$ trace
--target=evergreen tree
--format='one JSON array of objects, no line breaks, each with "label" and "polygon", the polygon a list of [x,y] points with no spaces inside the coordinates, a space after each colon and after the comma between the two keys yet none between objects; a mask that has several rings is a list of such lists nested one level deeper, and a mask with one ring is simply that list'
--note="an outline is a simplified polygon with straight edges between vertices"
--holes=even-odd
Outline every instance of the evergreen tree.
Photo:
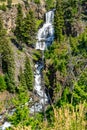
[{"label": "evergreen tree", "polygon": [[4,11],[6,11],[6,6],[3,2],[2,6],[0,6],[0,8]]},{"label": "evergreen tree", "polygon": [[54,0],[46,0],[46,9],[49,10],[54,7]]},{"label": "evergreen tree", "polygon": [[1,17],[0,18],[0,52],[2,57],[1,61],[2,59],[2,68],[3,72],[5,75],[5,77],[7,88],[10,92],[13,92],[15,90],[14,75],[14,67],[15,69],[14,64],[14,56],[11,45],[10,46],[10,42],[6,34],[6,31],[3,27],[3,23]]},{"label": "evergreen tree", "polygon": [[57,0],[56,5],[56,9],[54,19],[54,23],[55,37],[56,41],[61,42],[62,38],[62,32],[64,24],[63,11],[62,4],[61,0]]},{"label": "evergreen tree", "polygon": [[36,23],[34,13],[32,10],[29,10],[29,13],[27,14],[25,19],[23,19],[23,17],[22,8],[20,4],[18,6],[18,12],[17,16],[16,25],[15,34],[18,40],[19,41],[27,44],[28,45],[33,45],[31,44],[35,43],[36,39],[35,41],[36,37]]},{"label": "evergreen tree", "polygon": [[37,4],[40,4],[40,0],[35,0],[33,1]]},{"label": "evergreen tree", "polygon": [[24,44],[25,43],[28,45],[33,45],[31,44],[35,43],[36,33],[36,24],[34,14],[35,13],[31,10],[29,10],[29,12],[24,20],[23,25],[22,36]]},{"label": "evergreen tree", "polygon": [[16,25],[15,34],[17,38],[20,43],[22,42],[22,27],[23,19],[23,15],[22,8],[20,4],[18,4],[17,11]]},{"label": "evergreen tree", "polygon": [[23,72],[21,66],[20,69],[19,82],[20,82],[19,87],[20,87],[22,88],[18,88],[24,91],[27,89],[26,86],[25,76]]},{"label": "evergreen tree", "polygon": [[12,0],[7,0],[7,4],[8,8],[11,8],[12,2]]},{"label": "evergreen tree", "polygon": [[25,5],[26,10],[29,6],[29,2],[30,1],[27,0],[23,1],[25,4]]},{"label": "evergreen tree", "polygon": [[4,76],[0,75],[0,91],[2,91],[6,89],[6,84],[4,78]]},{"label": "evergreen tree", "polygon": [[29,58],[26,56],[25,63],[25,68],[24,72],[26,83],[28,89],[31,90],[33,89],[33,74],[30,62]]},{"label": "evergreen tree", "polygon": [[[3,21],[1,15],[0,16],[0,40],[1,40],[3,36],[3,39],[6,35],[6,31],[3,27]],[[0,44],[1,46],[1,42]]]},{"label": "evergreen tree", "polygon": [[[63,6],[64,11],[64,15],[65,27],[65,32],[68,36],[71,35],[75,35],[73,34],[72,33],[72,28],[75,18],[76,13],[77,15],[78,9],[78,0],[69,0],[64,2],[64,8]],[[79,14],[78,17],[79,19]],[[79,2],[80,2],[80,1],[79,0]]]},{"label": "evergreen tree", "polygon": [[14,80],[15,82],[14,77],[15,64],[14,61],[14,54],[12,48],[8,39],[3,39],[6,40],[2,42],[4,42],[2,46],[3,50],[2,55],[2,68],[5,75],[5,78],[7,86],[7,90],[11,92],[14,92],[15,90],[15,84]]}]

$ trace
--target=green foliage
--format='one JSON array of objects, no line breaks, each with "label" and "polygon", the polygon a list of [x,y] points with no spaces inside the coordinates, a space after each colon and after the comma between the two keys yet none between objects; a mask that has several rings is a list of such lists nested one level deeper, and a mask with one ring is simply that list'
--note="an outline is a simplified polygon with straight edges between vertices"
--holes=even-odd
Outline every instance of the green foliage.
[{"label": "green foliage", "polygon": [[15,90],[14,75],[14,67],[15,69],[14,64],[15,66],[14,61],[14,56],[12,48],[9,40],[6,35],[6,31],[3,27],[3,23],[1,17],[0,19],[0,51],[2,58],[2,69],[5,75],[5,79],[7,86],[7,90],[10,90],[8,91],[13,92]]},{"label": "green foliage", "polygon": [[40,25],[44,22],[42,21],[44,20],[38,19],[36,21],[36,29],[39,29]]},{"label": "green foliage", "polygon": [[47,120],[49,124],[50,127],[54,126],[53,125],[54,120],[53,107],[52,106],[48,106],[47,111],[46,109],[46,114]]},{"label": "green foliage", "polygon": [[70,36],[69,38],[70,46],[71,44],[72,54],[75,55],[81,54],[84,55],[85,58],[87,50],[86,48],[87,44],[87,34],[86,36],[87,30],[84,31],[84,32],[77,37],[74,38]]},{"label": "green foliage", "polygon": [[5,2],[7,0],[0,0],[1,2]]},{"label": "green foliage", "polygon": [[6,83],[4,79],[4,76],[0,75],[0,91],[2,91],[6,89]]},{"label": "green foliage", "polygon": [[17,11],[16,25],[15,34],[19,42],[20,41],[21,43],[22,39],[22,33],[21,35],[22,31],[22,28],[23,16],[22,8],[20,4],[18,4]]},{"label": "green foliage", "polygon": [[23,91],[19,90],[19,91],[15,98],[14,97],[12,101],[15,107],[15,108],[24,106],[29,100],[29,96],[28,91]]},{"label": "green foliage", "polygon": [[25,91],[27,89],[26,84],[25,76],[23,70],[22,72],[22,68],[20,68],[19,81],[20,82],[19,85],[19,89],[22,89],[20,90]]},{"label": "green foliage", "polygon": [[35,51],[34,49],[33,58],[33,59],[35,62],[41,59],[41,51],[36,51],[38,50]]},{"label": "green foliage", "polygon": [[[14,80],[14,77],[12,76],[14,76],[12,72],[11,71],[7,73],[9,74],[6,73],[5,75],[5,79],[7,87],[7,90],[10,92],[14,93],[16,88]],[[11,73],[10,74],[10,72],[11,72]]]},{"label": "green foliage", "polygon": [[67,45],[66,44],[62,44],[58,45],[55,41],[52,45],[53,46],[50,46],[48,51],[46,51],[45,55],[47,59],[53,59],[49,61],[52,62],[49,64],[53,64],[54,68],[54,70],[60,70],[61,72],[65,72],[66,68],[65,70],[66,63],[67,64],[66,60],[68,60],[67,53]]},{"label": "green foliage", "polygon": [[35,0],[33,1],[37,4],[40,4],[40,0]]},{"label": "green foliage", "polygon": [[[31,60],[26,56],[25,62],[25,66],[24,71],[20,67],[19,81],[19,85],[17,88],[17,92],[18,92],[13,101],[13,103],[16,109],[14,113],[9,119],[14,126],[20,126],[21,129],[24,126],[30,126],[31,124],[31,129],[34,130],[44,129],[49,130],[53,129],[55,130],[59,129],[76,130],[85,129],[85,120],[87,117],[85,117],[85,113],[84,104],[80,106],[76,106],[82,102],[87,101],[87,30],[86,30],[76,38],[75,29],[73,33],[72,30],[75,21],[81,20],[79,9],[81,7],[81,3],[84,4],[84,1],[74,0],[56,0],[56,7],[54,21],[55,36],[55,40],[53,44],[45,52],[45,66],[44,75],[45,85],[47,89],[52,100],[56,107],[61,107],[57,110],[53,107],[49,107],[46,112],[46,115],[48,123],[46,128],[46,124],[42,125],[43,114],[36,114],[36,118],[29,117],[29,107],[28,109],[29,101],[29,95],[27,89],[31,91],[33,90],[33,74],[31,64]],[[2,91],[6,89],[14,93],[15,89],[14,76],[14,56],[13,51],[8,38],[7,39],[6,31],[3,27],[3,23],[0,17],[0,52],[2,64],[2,69],[5,76],[0,75],[0,90]],[[18,12],[17,14],[15,34],[19,43],[21,44],[24,43],[30,46],[36,42],[36,32],[39,27],[42,23],[42,20],[35,20],[34,12],[30,9],[24,19],[23,15],[22,8],[19,3],[17,8]],[[41,60],[41,51],[33,51],[33,61],[38,62],[36,61]],[[54,7],[54,0],[46,0],[46,5],[47,11]],[[40,4],[40,0],[34,0],[35,4]],[[66,121],[66,117],[68,118]]]},{"label": "green foliage", "polygon": [[[71,36],[69,35],[75,36],[75,30],[73,34],[72,29],[74,22],[75,19],[79,20],[78,19],[79,19],[81,15],[78,8],[79,5],[80,5],[80,1],[79,3],[78,0],[67,0],[69,1],[65,1],[64,4],[63,8],[64,12],[64,19],[65,23],[64,21],[65,28],[64,28],[66,35]],[[76,15],[77,13],[80,14],[79,16],[78,14],[78,18],[76,18]],[[78,2],[79,4],[78,6]],[[78,12],[79,12],[80,13],[78,13]]]},{"label": "green foliage", "polygon": [[63,14],[64,13],[61,0],[58,0],[56,4],[56,9],[54,17],[54,26],[55,34],[55,38],[57,42],[61,42],[62,38],[62,33],[64,25],[64,21]]},{"label": "green foliage", "polygon": [[81,75],[81,76],[77,83],[74,84],[74,89],[72,94],[73,98],[73,104],[75,105],[81,103],[79,102],[83,102],[86,101],[87,103],[87,88],[86,90],[87,84],[87,68]]},{"label": "green foliage", "polygon": [[6,5],[3,3],[4,4],[0,5],[0,10],[6,11]]},{"label": "green foliage", "polygon": [[57,103],[56,105],[60,107],[66,105],[66,104],[70,104],[71,102],[71,98],[72,94],[69,89],[70,88],[66,87],[63,92],[61,98]]},{"label": "green foliage", "polygon": [[[1,15],[0,16],[0,41],[1,39],[3,41],[2,37],[5,38],[6,32],[6,31],[3,27],[3,23]],[[0,49],[2,44],[2,42],[0,45]]]},{"label": "green foliage", "polygon": [[8,8],[11,8],[12,2],[12,0],[7,0],[7,4]]},{"label": "green foliage", "polygon": [[72,38],[70,35],[69,39],[69,43],[71,47],[72,55],[78,55],[79,53],[78,44],[79,46],[78,38]]},{"label": "green foliage", "polygon": [[12,117],[11,116],[9,120],[13,123],[12,124],[15,126],[17,126],[18,124],[22,124],[22,126],[27,125],[29,121],[29,111],[28,107],[24,106],[26,107],[20,107],[16,108],[16,112],[14,113]]},{"label": "green foliage", "polygon": [[41,121],[42,123],[43,115],[41,114],[36,114],[37,118],[36,118],[29,116],[29,109],[27,103],[28,105],[29,100],[29,96],[27,92],[20,91],[18,95],[17,93],[17,96],[13,99],[13,103],[16,109],[16,110],[13,115],[8,117],[11,122],[13,126],[20,126],[22,128],[24,126],[31,126],[32,130],[38,129],[42,127],[39,125]]},{"label": "green foliage", "polygon": [[[59,44],[56,42],[53,43],[45,53],[46,61],[45,83],[46,87],[48,87],[50,94],[51,97],[53,97],[55,102],[58,101],[58,104],[56,105],[60,106],[63,105],[67,103],[71,103],[74,105],[81,103],[79,102],[85,102],[83,101],[87,100],[86,89],[86,68],[86,66],[87,51],[86,46],[87,40],[86,29],[82,34],[77,37],[71,37],[70,35],[69,39],[60,44]],[[59,97],[57,96],[61,94],[61,96]],[[61,93],[62,90],[62,95]]]},{"label": "green foliage", "polygon": [[22,29],[23,29],[22,32],[22,36],[23,42],[27,44],[27,45],[31,45],[35,43],[36,39],[35,41],[36,31],[36,23],[34,15],[34,12],[31,10],[29,10],[28,15],[27,13],[25,20],[24,18]]},{"label": "green foliage", "polygon": [[[3,71],[5,74],[5,78],[7,86],[7,89],[12,92],[14,92],[15,88],[14,77],[14,67],[15,69],[14,64],[14,55],[12,49],[8,40],[6,39],[5,38],[5,43],[2,45],[3,49],[2,56],[2,67]],[[7,49],[6,47],[7,45]]]},{"label": "green foliage", "polygon": [[20,4],[19,4],[17,9],[18,11],[17,15],[16,24],[15,34],[17,38],[20,43],[25,43],[30,46],[30,45],[34,44],[36,40],[35,41],[36,37],[36,23],[34,14],[35,13],[31,10],[30,9],[26,16],[27,17],[23,18],[22,8]]},{"label": "green foliage", "polygon": [[26,104],[29,100],[29,96],[27,92],[24,92],[20,91],[18,95],[17,94],[16,98],[13,99],[13,103],[16,109],[16,110],[13,115],[9,117],[9,119],[15,127],[16,126],[19,124],[21,124],[23,126],[28,125],[29,121],[29,109],[27,105]]},{"label": "green foliage", "polygon": [[26,0],[24,1],[25,5],[26,10],[28,6],[29,8],[29,0]]},{"label": "green foliage", "polygon": [[54,8],[54,0],[46,0],[46,9],[49,10],[53,8]]},{"label": "green foliage", "polygon": [[16,110],[13,115],[8,117],[9,121],[11,121],[12,125],[15,126],[21,126],[21,128],[24,126],[31,126],[32,130],[39,128],[41,126],[38,126],[41,121],[42,121],[42,116],[43,118],[42,114],[36,114],[37,118],[36,119],[33,117],[29,116],[29,106],[28,108],[29,102],[29,95],[27,91],[26,92],[20,91],[19,92],[13,100],[13,103],[16,109]]},{"label": "green foliage", "polygon": [[82,34],[81,34],[78,41],[79,41],[78,49],[80,50],[80,53],[84,53],[82,52],[86,53],[87,51],[87,30]]},{"label": "green foliage", "polygon": [[24,73],[27,87],[30,91],[33,90],[33,74],[31,66],[30,59],[26,56],[25,62],[25,66]]}]

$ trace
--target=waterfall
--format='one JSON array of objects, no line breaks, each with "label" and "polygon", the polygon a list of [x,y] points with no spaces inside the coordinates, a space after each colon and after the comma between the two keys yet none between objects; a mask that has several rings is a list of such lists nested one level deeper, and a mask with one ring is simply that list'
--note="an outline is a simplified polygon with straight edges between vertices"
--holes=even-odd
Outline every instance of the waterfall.
[{"label": "waterfall", "polygon": [[44,50],[48,48],[47,47],[51,45],[54,39],[54,30],[53,26],[54,14],[54,10],[47,12],[45,18],[46,16],[46,19],[44,25],[43,24],[42,28],[39,29],[37,36],[37,41],[35,49],[37,50],[41,50],[42,52],[42,57],[43,55],[42,60],[42,61],[36,63],[35,67],[36,71],[35,69],[35,76],[34,74],[35,78],[35,84],[34,89],[39,97],[39,102],[34,104],[36,106],[32,106],[30,109],[31,112],[34,112],[34,110],[37,112],[42,110],[43,109],[43,105],[46,104],[48,104],[48,100],[49,100],[45,92],[44,87],[42,83],[42,69],[44,69],[44,61],[43,63],[44,59]]},{"label": "waterfall", "polygon": [[[44,94],[44,89],[42,85],[42,74],[41,72],[44,67],[44,62],[43,64],[44,57],[44,53],[43,53],[46,48],[51,45],[54,39],[54,32],[53,23],[52,25],[54,18],[54,10],[47,12],[46,15],[46,19],[44,24],[43,27],[39,29],[37,36],[37,41],[35,49],[37,50],[41,50],[42,52],[42,61],[36,63],[35,68],[36,69],[35,72],[35,84],[34,89],[36,92],[39,98],[39,102],[37,102],[30,108],[30,112],[33,113],[35,109],[36,112],[40,112],[43,108],[44,103],[45,104],[48,104],[48,98],[46,94],[45,92]],[[12,125],[11,124],[10,122],[3,122],[5,123],[1,126],[0,127],[1,130],[4,130]],[[2,119],[2,116],[0,116],[0,119]],[[13,109],[12,112],[13,114]],[[11,113],[10,114],[11,116]]]},{"label": "waterfall", "polygon": [[39,29],[37,36],[37,38],[36,49],[43,50],[45,50],[52,42],[54,38],[54,30],[53,26],[52,22],[53,24],[54,14],[54,10],[52,11],[50,11],[46,13],[46,21],[43,26],[43,27]]}]

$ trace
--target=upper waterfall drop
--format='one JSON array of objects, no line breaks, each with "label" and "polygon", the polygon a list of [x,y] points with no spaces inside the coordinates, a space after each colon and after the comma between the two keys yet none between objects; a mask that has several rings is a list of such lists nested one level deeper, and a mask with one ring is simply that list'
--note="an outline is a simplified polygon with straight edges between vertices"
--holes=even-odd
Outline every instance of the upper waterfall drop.
[{"label": "upper waterfall drop", "polygon": [[39,29],[37,36],[37,40],[36,47],[35,48],[40,50],[44,50],[53,42],[54,38],[54,30],[53,26],[54,14],[54,10],[47,12],[46,15],[46,20],[42,28]]},{"label": "upper waterfall drop", "polygon": [[46,13],[46,23],[52,23],[54,18],[54,11],[50,11]]}]

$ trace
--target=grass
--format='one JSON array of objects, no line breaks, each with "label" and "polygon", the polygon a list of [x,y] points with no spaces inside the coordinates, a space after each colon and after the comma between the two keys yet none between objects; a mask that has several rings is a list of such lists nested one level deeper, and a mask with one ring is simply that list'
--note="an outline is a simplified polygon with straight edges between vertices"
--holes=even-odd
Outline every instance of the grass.
[{"label": "grass", "polygon": [[12,130],[31,130],[31,126],[25,127],[27,126],[23,127],[18,126],[17,128],[12,128]]},{"label": "grass", "polygon": [[[67,105],[69,106],[62,107],[57,109],[53,108],[54,110],[54,115],[53,113],[54,119],[54,121],[49,123],[47,121],[41,122],[40,121],[39,125],[41,129],[39,130],[87,130],[87,119],[86,119],[87,117],[85,116],[87,112],[87,104],[79,104],[78,107],[77,105],[75,109],[74,107]],[[18,126],[17,128],[13,128],[12,130],[21,130],[19,129],[24,130],[31,130],[33,129],[29,126],[23,127]],[[37,130],[39,129],[34,129]]]},{"label": "grass", "polygon": [[56,109],[54,109],[54,120],[52,129],[48,124],[45,123],[45,126],[43,123],[43,127],[42,130],[86,130],[87,128],[87,121],[85,115],[87,111],[87,106],[86,106],[83,104],[78,104],[80,105],[76,106],[76,109],[74,108],[69,109],[71,108],[68,106],[62,108]]}]

